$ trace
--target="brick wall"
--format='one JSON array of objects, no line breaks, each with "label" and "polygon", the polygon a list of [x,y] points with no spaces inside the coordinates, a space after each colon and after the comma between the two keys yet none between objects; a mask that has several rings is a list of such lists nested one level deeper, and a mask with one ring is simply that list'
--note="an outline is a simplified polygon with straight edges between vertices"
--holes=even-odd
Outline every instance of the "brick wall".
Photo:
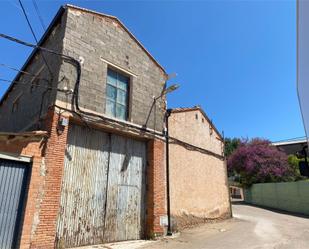
[{"label": "brick wall", "polygon": [[[30,156],[33,160],[31,172],[31,180],[28,186],[27,200],[24,215],[23,227],[21,233],[20,248],[29,249],[27,248],[45,249],[54,248],[55,244],[56,225],[60,199],[64,160],[67,135],[67,128],[58,132],[57,127],[59,116],[52,108],[48,113],[44,128],[49,131],[48,138],[43,138],[39,141],[26,140],[22,137],[20,140],[16,139],[12,141],[8,140],[0,140],[0,151],[20,155]],[[166,217],[166,190],[165,185],[166,181],[165,174],[165,142],[155,139],[149,141],[147,145],[147,153],[148,161],[146,173],[147,174],[146,201],[146,237],[153,237],[161,235],[165,233],[165,227],[160,225],[160,218]]]},{"label": "brick wall", "polygon": [[165,227],[160,225],[160,217],[164,217],[166,214],[166,189],[165,166],[165,156],[164,143],[163,141],[154,139],[148,142],[148,153],[148,164],[146,174],[147,174],[146,197],[147,197],[146,214],[146,236],[150,238],[155,237],[159,235],[163,235],[165,232]]},{"label": "brick wall", "polygon": [[42,187],[42,179],[45,177],[41,175],[42,166],[42,146],[44,143],[43,138],[39,138],[34,138],[23,139],[5,140],[0,140],[0,152],[10,153],[20,155],[32,157],[31,174],[31,182],[28,186],[27,195],[27,201],[26,205],[24,209],[23,219],[23,228],[21,232],[20,246],[20,248],[29,248],[30,244],[32,226],[34,215],[38,210],[36,205],[39,191]]},{"label": "brick wall", "polygon": [[45,175],[43,192],[40,193],[43,197],[40,204],[40,210],[38,216],[39,222],[36,227],[33,227],[33,238],[31,244],[31,248],[41,248],[43,249],[54,248],[56,229],[57,215],[58,215],[61,191],[61,182],[63,173],[63,169],[67,137],[68,127],[63,127],[65,128],[57,131],[59,116],[52,108],[48,113],[46,120],[46,129],[50,131],[50,135],[44,152],[46,168],[46,175]]},{"label": "brick wall", "polygon": [[56,226],[60,197],[61,182],[67,135],[67,128],[63,129],[59,134],[57,131],[57,125],[59,116],[51,108],[46,118],[45,128],[49,131],[49,139],[43,138],[38,142],[37,136],[35,142],[31,137],[26,139],[22,137],[11,141],[7,139],[0,141],[0,151],[3,152],[32,157],[33,161],[32,163],[30,181],[28,185],[27,199],[25,208],[23,224],[21,233],[20,248],[27,248],[45,249],[54,248]]}]

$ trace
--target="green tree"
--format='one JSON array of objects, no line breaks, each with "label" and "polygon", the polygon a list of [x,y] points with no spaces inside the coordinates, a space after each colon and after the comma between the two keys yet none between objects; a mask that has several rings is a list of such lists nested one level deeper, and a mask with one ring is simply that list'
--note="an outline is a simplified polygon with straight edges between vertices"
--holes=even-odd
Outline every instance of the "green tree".
[{"label": "green tree", "polygon": [[242,141],[238,138],[226,138],[225,141],[225,150],[224,152],[226,157],[228,157],[237,149],[241,142]]},{"label": "green tree", "polygon": [[301,161],[305,161],[305,159],[303,158],[299,158],[295,155],[292,154],[288,156],[288,163],[295,177],[295,180],[307,179],[305,177],[301,176],[299,169],[299,162]]}]

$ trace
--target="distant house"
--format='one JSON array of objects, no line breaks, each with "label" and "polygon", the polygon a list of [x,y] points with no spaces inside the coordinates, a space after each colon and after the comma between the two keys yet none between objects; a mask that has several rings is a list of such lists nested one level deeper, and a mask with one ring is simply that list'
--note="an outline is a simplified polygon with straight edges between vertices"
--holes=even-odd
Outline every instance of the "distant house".
[{"label": "distant house", "polygon": [[223,155],[224,145],[222,137],[211,121],[200,107],[195,107],[191,108],[180,108],[172,109],[169,121],[170,149],[170,185],[171,207],[171,213],[176,223],[180,227],[206,219],[212,219],[226,217],[230,217],[231,213],[228,188],[226,161]]},{"label": "distant house", "polygon": [[306,138],[301,138],[303,139],[284,140],[277,142],[273,142],[272,145],[276,146],[278,149],[284,152],[288,155],[293,154],[295,154],[299,152],[307,145],[307,141]]}]

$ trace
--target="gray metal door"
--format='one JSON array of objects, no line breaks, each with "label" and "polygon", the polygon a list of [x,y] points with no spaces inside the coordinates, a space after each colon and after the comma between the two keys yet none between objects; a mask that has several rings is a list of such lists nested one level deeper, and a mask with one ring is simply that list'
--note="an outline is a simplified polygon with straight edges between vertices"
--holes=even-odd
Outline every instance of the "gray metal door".
[{"label": "gray metal door", "polygon": [[58,219],[57,232],[57,243],[58,247],[70,247],[102,243],[107,242],[141,238],[142,234],[143,210],[143,179],[146,160],[146,143],[118,136],[76,125],[69,127],[68,140],[62,185],[61,202],[61,206]]},{"label": "gray metal door", "polygon": [[0,249],[7,249],[16,248],[16,244],[17,242],[21,224],[21,219],[23,211],[24,203],[27,181],[27,174],[29,167],[29,163],[0,159]]}]

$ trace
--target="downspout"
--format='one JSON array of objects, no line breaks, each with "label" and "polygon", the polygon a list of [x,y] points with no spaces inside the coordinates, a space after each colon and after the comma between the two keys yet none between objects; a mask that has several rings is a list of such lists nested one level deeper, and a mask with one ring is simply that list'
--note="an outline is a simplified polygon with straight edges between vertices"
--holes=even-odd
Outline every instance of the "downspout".
[{"label": "downspout", "polygon": [[[228,178],[228,173],[227,162],[227,158],[225,152],[225,145],[226,139],[225,141],[224,131],[222,131],[223,143],[222,141],[223,145],[223,150],[224,164],[226,171],[225,169],[226,177],[226,182],[228,194],[229,207],[230,211],[230,218],[233,218],[233,212],[231,200],[230,186]],[[242,195],[244,199],[244,195],[242,193]],[[240,191],[243,191],[243,187],[242,190]]]},{"label": "downspout", "polygon": [[170,195],[169,176],[169,132],[168,119],[171,114],[172,109],[167,109],[165,115],[165,122],[166,128],[165,132],[166,144],[166,186],[167,204],[167,214],[168,222],[167,235],[170,236],[172,235],[171,227],[171,223],[170,204]]}]

